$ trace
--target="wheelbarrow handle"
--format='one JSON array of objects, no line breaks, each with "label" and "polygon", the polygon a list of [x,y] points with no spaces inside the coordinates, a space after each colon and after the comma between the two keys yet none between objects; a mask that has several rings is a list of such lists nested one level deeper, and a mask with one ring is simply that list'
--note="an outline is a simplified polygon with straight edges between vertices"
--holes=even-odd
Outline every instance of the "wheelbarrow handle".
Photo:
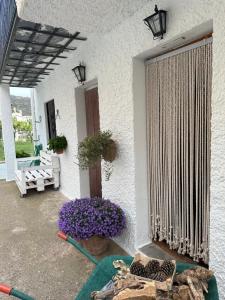
[{"label": "wheelbarrow handle", "polygon": [[0,293],[4,293],[10,296],[13,296],[18,298],[22,300],[35,300],[34,298],[20,291],[5,285],[1,284],[0,285]]},{"label": "wheelbarrow handle", "polygon": [[98,260],[93,256],[83,247],[75,240],[71,237],[60,231],[59,233],[58,231],[58,237],[59,237],[64,240],[71,244],[79,251],[83,254],[91,261],[96,265],[98,264]]}]

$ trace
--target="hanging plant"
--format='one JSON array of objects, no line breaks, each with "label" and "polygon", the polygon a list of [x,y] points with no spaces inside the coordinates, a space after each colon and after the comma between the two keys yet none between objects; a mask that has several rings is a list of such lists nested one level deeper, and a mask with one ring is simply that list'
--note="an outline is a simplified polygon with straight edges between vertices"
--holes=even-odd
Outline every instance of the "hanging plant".
[{"label": "hanging plant", "polygon": [[56,136],[56,137],[49,140],[48,144],[48,148],[49,150],[53,150],[54,152],[58,154],[62,154],[64,149],[68,148],[67,147],[67,141],[65,136]]},{"label": "hanging plant", "polygon": [[[79,145],[78,148],[78,157],[79,165],[81,169],[87,169],[96,165],[96,163],[103,159],[107,162],[107,169],[105,167],[106,180],[109,180],[111,173],[106,171],[112,169],[111,163],[115,160],[117,153],[117,149],[115,141],[111,140],[112,135],[111,131],[107,130],[108,131],[101,131],[95,135],[86,137]],[[108,165],[110,165],[110,168],[109,167]]]}]

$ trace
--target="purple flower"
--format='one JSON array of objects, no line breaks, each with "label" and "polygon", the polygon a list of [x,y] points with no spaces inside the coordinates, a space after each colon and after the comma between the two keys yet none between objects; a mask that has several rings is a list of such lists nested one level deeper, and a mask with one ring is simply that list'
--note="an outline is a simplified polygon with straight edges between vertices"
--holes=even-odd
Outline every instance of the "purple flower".
[{"label": "purple flower", "polygon": [[77,239],[87,239],[95,235],[108,238],[113,237],[120,235],[122,231],[126,225],[126,220],[125,215],[122,209],[117,205],[108,200],[100,198],[83,198],[74,200],[64,203],[59,213],[59,217],[58,224],[60,230],[67,234],[68,234]]}]

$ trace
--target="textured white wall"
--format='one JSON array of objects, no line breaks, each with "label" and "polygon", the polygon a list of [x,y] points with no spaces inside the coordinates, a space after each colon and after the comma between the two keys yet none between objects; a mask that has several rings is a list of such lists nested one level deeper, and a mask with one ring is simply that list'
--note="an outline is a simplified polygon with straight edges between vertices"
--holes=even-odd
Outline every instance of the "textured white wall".
[{"label": "textured white wall", "polygon": [[[61,159],[62,173],[62,190],[71,197],[80,196],[79,171],[76,165],[72,163],[77,149],[76,120],[74,89],[77,84],[70,69],[81,60],[87,64],[87,80],[98,78],[101,125],[102,129],[111,129],[119,145],[119,157],[114,164],[114,172],[109,182],[103,181],[103,195],[120,204],[127,214],[128,220],[128,230],[117,241],[130,252],[134,251],[136,241],[141,229],[147,233],[147,220],[143,219],[143,226],[137,226],[137,213],[138,199],[136,182],[138,178],[136,174],[138,162],[135,158],[135,126],[134,101],[138,101],[133,92],[133,65],[132,58],[142,53],[146,53],[161,43],[166,43],[185,33],[195,36],[200,29],[204,31],[204,26],[213,20],[213,83],[212,106],[212,157],[211,190],[210,251],[210,265],[215,271],[219,283],[221,299],[225,299],[225,289],[224,285],[225,273],[224,267],[225,261],[225,202],[224,198],[225,190],[225,93],[224,85],[225,79],[225,57],[224,53],[225,45],[225,5],[223,0],[179,0],[162,0],[158,2],[159,7],[169,11],[168,16],[168,33],[163,41],[153,41],[151,35],[141,20],[153,11],[153,4],[151,3],[123,22],[110,32],[102,36],[90,36],[88,41],[82,44],[77,51],[68,59],[42,84],[37,88],[38,101],[42,103],[54,98],[57,107],[60,111],[61,119],[56,121],[58,133],[64,133],[68,139],[69,147]],[[30,20],[35,12],[30,11]]]},{"label": "textured white wall", "polygon": [[[132,15],[144,5],[150,1],[148,0],[124,0],[120,1],[110,0],[37,0],[16,0],[18,12],[19,16],[29,21],[38,22],[42,21],[42,24],[50,24],[55,27],[62,26],[71,32],[76,30],[81,31],[82,34],[89,34],[93,32],[97,32],[101,34],[109,31],[116,25],[122,22],[126,18]],[[32,9],[32,14],[30,13]]]}]

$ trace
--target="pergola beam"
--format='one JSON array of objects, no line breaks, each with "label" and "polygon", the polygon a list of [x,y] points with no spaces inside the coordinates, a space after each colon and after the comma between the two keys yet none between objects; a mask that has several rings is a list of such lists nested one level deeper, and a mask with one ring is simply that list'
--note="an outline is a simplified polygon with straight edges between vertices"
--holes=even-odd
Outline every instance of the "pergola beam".
[{"label": "pergola beam", "polygon": [[[12,60],[25,62],[29,62],[33,64],[37,63],[38,64],[47,64],[50,62],[44,61],[32,60],[22,59],[11,57],[7,58],[10,60]],[[57,63],[52,62],[52,63],[49,64],[53,65],[59,65],[61,64]]]},{"label": "pergola beam", "polygon": [[[40,46],[44,46],[46,44],[44,43],[36,42],[32,41],[32,42],[27,40],[15,39],[15,41],[14,42],[27,44]],[[45,47],[57,49],[61,49],[62,47],[62,45],[54,44],[56,45],[51,44],[47,44],[47,46]],[[78,49],[75,47],[66,47],[65,50],[72,51]]]},{"label": "pergola beam", "polygon": [[29,88],[33,88],[37,86],[37,84],[28,85],[24,84],[26,85],[11,84],[10,83],[10,87],[20,87]]},{"label": "pergola beam", "polygon": [[[27,73],[28,74],[32,74],[36,76],[38,74],[44,75],[48,75],[51,73],[47,72],[43,72],[39,73],[41,72],[26,71],[25,70],[23,71],[18,70],[17,73],[20,74],[18,73],[22,74]],[[5,70],[7,73],[15,73],[13,71]]]},{"label": "pergola beam", "polygon": [[[35,77],[26,77],[26,80],[29,79],[33,80]],[[10,77],[11,79],[11,75],[3,75],[3,79],[4,81],[4,77]],[[37,79],[46,79],[41,77],[40,77]]]},{"label": "pergola beam", "polygon": [[19,25],[18,30],[29,31],[38,33],[48,35],[52,35],[52,34],[57,37],[60,37],[69,39],[74,38],[72,39],[77,40],[85,41],[88,39],[84,37],[79,37],[80,32],[76,32],[75,34],[66,34],[60,33],[58,32],[53,34],[51,31],[48,31],[36,29],[25,26],[20,26]]},{"label": "pergola beam", "polygon": [[[20,65],[19,64],[19,68],[32,69],[43,70],[47,70],[50,71],[55,69],[52,68],[46,68],[44,67],[42,68],[34,66],[35,67],[29,66]],[[15,65],[7,64],[6,67],[11,67],[9,68],[14,67],[14,68],[18,67],[18,65]]]},{"label": "pergola beam", "polygon": [[[27,78],[23,81],[26,82],[34,82],[34,80],[32,79],[27,79]],[[13,79],[12,83],[13,82],[15,81],[16,83],[18,81],[19,82],[22,80],[20,79]],[[39,80],[35,79],[35,82],[41,82],[41,80]],[[9,79],[5,79],[3,78],[4,81],[9,81]]]},{"label": "pergola beam", "polygon": [[24,55],[24,56],[29,55],[45,56],[48,57],[60,58],[64,59],[68,57],[66,56],[62,56],[56,55],[58,56],[48,53],[44,52],[40,52],[28,51],[16,49],[12,49],[11,52],[20,53]]}]

